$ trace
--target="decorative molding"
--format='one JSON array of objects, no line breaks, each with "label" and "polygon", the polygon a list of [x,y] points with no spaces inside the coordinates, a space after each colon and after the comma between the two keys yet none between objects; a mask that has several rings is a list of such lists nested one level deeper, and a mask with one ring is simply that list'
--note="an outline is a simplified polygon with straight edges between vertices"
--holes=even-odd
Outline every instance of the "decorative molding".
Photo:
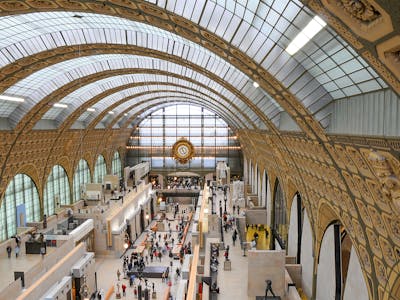
[{"label": "decorative molding", "polygon": [[385,65],[375,56],[369,51],[365,51],[361,53],[362,55],[370,64],[382,78],[382,79],[386,80],[389,85],[400,95],[400,82],[399,77],[395,77],[391,71],[389,71],[389,67],[387,64]]},{"label": "decorative molding", "polygon": [[382,190],[383,194],[390,198],[396,209],[399,214],[400,212],[400,180],[395,174],[391,165],[386,157],[376,151],[371,151],[368,158],[371,163],[377,177],[381,185]]},{"label": "decorative molding", "polygon": [[368,0],[339,0],[341,1],[337,1],[337,2],[339,6],[344,8],[350,15],[361,22],[368,23],[370,23],[381,17],[381,13],[374,8],[374,6],[369,3]]},{"label": "decorative molding", "polygon": [[322,0],[323,5],[333,14],[341,20],[355,33],[366,40],[373,42],[393,31],[393,27],[390,15],[373,0]]},{"label": "decorative molding", "polygon": [[379,59],[390,69],[397,78],[400,78],[400,35],[397,35],[381,43],[376,46],[378,54]]}]

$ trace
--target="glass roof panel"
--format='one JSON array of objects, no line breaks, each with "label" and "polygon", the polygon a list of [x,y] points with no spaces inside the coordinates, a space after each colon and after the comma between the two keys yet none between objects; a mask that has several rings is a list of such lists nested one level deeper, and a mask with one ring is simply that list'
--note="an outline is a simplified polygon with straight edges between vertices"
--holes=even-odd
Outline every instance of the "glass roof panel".
[{"label": "glass roof panel", "polygon": [[[149,25],[111,16],[85,13],[79,13],[80,19],[73,16],[77,14],[73,12],[41,12],[30,14],[0,17],[0,33],[2,37],[0,41],[0,49],[5,49],[9,50],[8,58],[5,63],[10,63],[22,57],[59,46],[87,43],[135,44],[138,40],[141,46],[147,46],[156,49],[163,49],[160,44],[164,39],[173,40],[197,49],[208,52],[208,55],[212,55],[209,51],[198,45],[190,41],[168,32]],[[150,34],[158,37],[156,45],[148,45],[144,45],[151,39],[146,36]],[[136,33],[143,34],[136,40]]]},{"label": "glass roof panel", "polygon": [[[105,98],[93,107],[98,111],[104,111],[109,106],[119,101],[123,98],[127,98],[129,99],[112,110],[117,114],[120,113],[135,103],[138,103],[149,99],[156,98],[162,99],[159,101],[169,101],[170,97],[181,98],[185,98],[198,99],[199,102],[212,103],[206,99],[202,99],[202,96],[198,93],[179,88],[179,89],[174,88],[174,89],[171,88],[170,92],[156,92],[159,90],[168,90],[168,86],[158,85],[160,86],[155,86],[152,93],[137,97],[134,97],[136,93],[134,88],[125,90],[123,92],[123,96],[122,93],[116,93]],[[222,106],[218,103],[213,103],[213,105],[219,107],[223,110],[227,111],[232,108]],[[88,118],[79,120],[83,121],[90,122],[97,114],[93,114]],[[233,109],[232,115],[240,117],[241,113]],[[149,91],[152,91],[150,88]]]},{"label": "glass roof panel", "polygon": [[[213,107],[213,109],[226,119],[232,126],[236,127],[242,123],[243,119],[238,119],[236,115],[230,114],[225,110],[218,105]],[[145,104],[139,104],[129,110],[129,115],[133,115],[134,113],[147,106],[152,105],[155,103],[167,103],[162,99],[147,100]],[[129,101],[125,103],[120,107],[118,107],[119,115],[123,111],[133,106],[138,101]],[[168,103],[172,102],[187,101],[187,99],[178,97],[173,97],[168,99]],[[191,100],[190,99],[191,103],[196,103],[202,106],[207,105],[210,103],[204,104],[206,103],[196,100]],[[244,126],[248,126],[251,128],[252,126],[247,123],[248,122],[243,122]],[[121,116],[118,118],[123,119],[124,116]],[[114,116],[118,119],[117,113]],[[181,115],[183,110],[180,110]]]},{"label": "glass roof panel", "polygon": [[[114,69],[133,68],[142,68],[153,69],[158,68],[164,71],[174,72],[179,75],[183,75],[187,74],[189,69],[193,78],[206,85],[213,87],[217,91],[224,94],[224,96],[234,101],[241,102],[237,97],[222,86],[201,74],[182,66],[169,62],[153,58],[130,55],[113,55],[101,55],[86,57],[82,57],[62,62],[39,71],[26,78],[7,90],[8,94],[18,95],[28,97],[36,102],[39,101],[52,92],[66,84],[72,80],[77,80],[82,76],[86,76],[101,71]],[[94,96],[93,92],[100,91],[98,84],[93,90],[93,86],[89,86],[85,89],[79,91],[80,95],[79,97],[74,93],[70,95],[68,99],[62,99],[61,103],[74,103],[75,108],[84,102],[80,98],[89,90],[90,96]],[[61,111],[53,110],[46,114],[45,118],[56,118]],[[230,69],[234,79],[240,78],[241,73],[236,70]],[[244,91],[246,96],[250,96],[249,92]],[[104,91],[111,87],[108,86],[102,89]],[[50,81],[43,81],[43,78],[48,78]],[[232,82],[233,87],[238,82]]]},{"label": "glass roof panel", "polygon": [[[182,101],[177,100],[173,100],[167,103],[159,103],[159,100],[153,100],[146,104],[141,104],[134,108],[130,111],[130,115],[134,115],[144,109],[148,106],[156,105],[150,109],[146,109],[146,113],[141,113],[139,118],[144,117],[150,114],[154,111],[156,111],[162,107],[165,107],[164,115],[176,115],[177,106],[181,106],[178,108],[181,110]],[[233,122],[229,116],[224,113],[224,111],[221,111],[213,106],[213,111],[204,108],[204,115],[214,115],[216,114],[225,118],[229,120],[231,124],[238,124]],[[122,116],[118,122],[124,121]],[[138,123],[138,118],[136,118],[134,123]],[[200,103],[194,103],[203,107]],[[106,120],[106,118],[103,118],[102,122]],[[235,128],[237,127],[230,125]],[[142,123],[141,125],[146,125]],[[226,122],[223,123],[226,125]]]},{"label": "glass roof panel", "polygon": [[7,117],[21,104],[17,102],[13,102],[4,100],[0,100],[0,117]]},{"label": "glass roof panel", "polygon": [[[233,109],[230,103],[211,91],[194,83],[189,82],[179,78],[168,76],[152,74],[130,74],[128,75],[123,75],[110,77],[82,87],[61,100],[61,102],[77,108],[85,102],[103,92],[116,87],[134,83],[159,82],[161,83],[157,85],[150,85],[144,84],[137,87],[124,90],[113,94],[104,98],[92,106],[96,111],[79,117],[79,121],[88,121],[84,119],[94,117],[114,103],[125,97],[131,97],[138,93],[150,91],[162,90],[179,91],[192,94],[197,97],[206,99],[210,102],[215,102],[218,98],[218,102],[222,103],[226,108],[230,108],[234,110],[235,115],[241,115],[241,113]],[[190,90],[168,85],[170,83],[195,89],[198,92],[194,92]],[[74,110],[71,109],[59,120],[62,121]],[[238,103],[240,100],[235,98]],[[48,112],[44,118],[47,118]],[[231,93],[230,97],[234,97]],[[163,81],[166,84],[162,85]],[[53,116],[55,119],[57,116]]]}]

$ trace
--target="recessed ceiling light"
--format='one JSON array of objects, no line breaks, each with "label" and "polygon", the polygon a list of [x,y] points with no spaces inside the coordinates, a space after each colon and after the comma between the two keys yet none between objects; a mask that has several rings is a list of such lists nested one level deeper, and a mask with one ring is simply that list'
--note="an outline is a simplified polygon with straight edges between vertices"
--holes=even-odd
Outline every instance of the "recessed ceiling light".
[{"label": "recessed ceiling light", "polygon": [[15,102],[24,102],[24,98],[10,96],[4,95],[0,95],[0,100],[10,101]]},{"label": "recessed ceiling light", "polygon": [[326,26],[326,22],[322,20],[319,16],[315,16],[307,25],[293,40],[288,46],[285,50],[291,55],[293,55],[312,39],[316,34]]},{"label": "recessed ceiling light", "polygon": [[254,81],[253,84],[254,87],[257,88],[259,87],[259,84],[258,83]]},{"label": "recessed ceiling light", "polygon": [[114,112],[112,111],[107,112],[110,114],[114,114]]},{"label": "recessed ceiling light", "polygon": [[95,112],[96,111],[95,108],[88,108],[87,111],[91,112]]},{"label": "recessed ceiling light", "polygon": [[124,112],[124,116],[127,116],[129,114],[125,113]]},{"label": "recessed ceiling light", "polygon": [[53,107],[62,108],[68,108],[68,105],[60,103],[55,103],[54,102]]}]

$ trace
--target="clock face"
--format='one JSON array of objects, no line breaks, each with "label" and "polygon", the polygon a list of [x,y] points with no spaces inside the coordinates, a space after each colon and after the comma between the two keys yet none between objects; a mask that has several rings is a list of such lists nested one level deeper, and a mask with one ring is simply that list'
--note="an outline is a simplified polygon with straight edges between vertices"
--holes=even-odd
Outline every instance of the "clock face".
[{"label": "clock face", "polygon": [[187,145],[180,145],[177,149],[178,154],[183,158],[187,157],[189,154],[189,149]]},{"label": "clock face", "polygon": [[187,140],[183,138],[179,140],[173,145],[172,150],[172,157],[182,164],[186,164],[194,155],[194,148],[190,141]]}]

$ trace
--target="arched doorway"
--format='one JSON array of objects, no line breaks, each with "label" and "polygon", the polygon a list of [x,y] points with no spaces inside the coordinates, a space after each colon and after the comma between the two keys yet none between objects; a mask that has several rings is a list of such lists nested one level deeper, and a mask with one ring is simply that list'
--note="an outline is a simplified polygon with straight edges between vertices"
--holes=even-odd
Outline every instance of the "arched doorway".
[{"label": "arched doorway", "polygon": [[272,232],[273,236],[272,243],[272,249],[287,249],[287,230],[286,211],[286,207],[284,195],[282,189],[280,185],[279,180],[277,180],[275,186],[272,219],[273,217]]},{"label": "arched doorway", "polygon": [[301,252],[301,248],[302,232],[304,210],[302,206],[302,201],[300,193],[296,192],[292,202],[290,213],[289,227],[288,232],[288,255],[296,258],[296,263],[300,263]]}]

